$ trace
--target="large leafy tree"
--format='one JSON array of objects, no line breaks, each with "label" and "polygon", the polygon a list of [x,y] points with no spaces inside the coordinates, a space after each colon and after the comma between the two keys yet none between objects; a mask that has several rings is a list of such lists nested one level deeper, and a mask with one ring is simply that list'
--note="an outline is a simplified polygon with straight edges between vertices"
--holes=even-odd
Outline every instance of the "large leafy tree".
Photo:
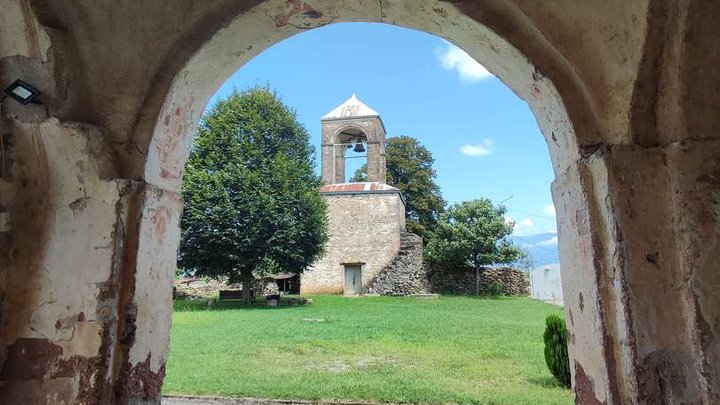
[{"label": "large leafy tree", "polygon": [[505,221],[505,208],[501,206],[494,206],[490,200],[484,198],[465,202],[450,206],[442,215],[427,246],[426,253],[429,261],[446,266],[465,267],[469,266],[474,269],[476,277],[476,294],[479,293],[479,277],[486,267],[498,264],[508,264],[516,262],[526,256],[526,252],[511,242],[508,237],[513,231],[514,223]]},{"label": "large leafy tree", "polygon": [[201,121],[183,178],[182,190],[185,206],[181,221],[181,240],[179,252],[179,265],[200,275],[214,277],[227,277],[230,282],[243,282],[243,300],[250,301],[250,289],[256,272],[301,272],[319,257],[327,240],[326,209],[324,201],[319,193],[320,181],[314,172],[314,153],[306,129],[297,121],[295,113],[287,108],[272,90],[264,87],[256,87],[240,92],[236,91],[214,105]]},{"label": "large leafy tree", "polygon": [[[388,138],[386,145],[387,175],[387,183],[400,189],[406,198],[406,226],[409,231],[425,237],[431,232],[438,220],[440,214],[444,209],[445,202],[442,197],[439,186],[435,182],[436,173],[433,167],[434,159],[431,152],[416,139],[408,136]],[[367,181],[367,169],[365,165],[356,171],[351,181]]]}]

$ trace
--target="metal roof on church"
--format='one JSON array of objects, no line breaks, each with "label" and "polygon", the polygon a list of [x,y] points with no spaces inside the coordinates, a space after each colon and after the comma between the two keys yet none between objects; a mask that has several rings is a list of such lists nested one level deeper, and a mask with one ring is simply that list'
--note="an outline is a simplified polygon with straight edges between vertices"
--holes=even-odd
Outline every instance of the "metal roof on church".
[{"label": "metal roof on church", "polygon": [[324,185],[320,188],[321,193],[350,193],[373,192],[401,192],[398,188],[379,182],[358,182],[354,183],[344,183]]},{"label": "metal roof on church", "polygon": [[351,97],[347,100],[322,117],[322,120],[327,120],[358,117],[379,117],[379,113],[366,105],[356,97],[354,92]]}]

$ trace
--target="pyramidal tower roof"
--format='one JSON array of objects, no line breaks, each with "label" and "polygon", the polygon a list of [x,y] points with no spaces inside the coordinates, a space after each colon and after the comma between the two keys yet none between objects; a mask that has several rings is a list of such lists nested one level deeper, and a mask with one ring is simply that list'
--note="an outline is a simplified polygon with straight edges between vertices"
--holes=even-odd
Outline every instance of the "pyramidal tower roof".
[{"label": "pyramidal tower roof", "polygon": [[327,120],[357,117],[373,117],[371,116],[379,117],[379,113],[366,105],[356,97],[354,92],[351,97],[347,100],[322,117],[322,120]]}]

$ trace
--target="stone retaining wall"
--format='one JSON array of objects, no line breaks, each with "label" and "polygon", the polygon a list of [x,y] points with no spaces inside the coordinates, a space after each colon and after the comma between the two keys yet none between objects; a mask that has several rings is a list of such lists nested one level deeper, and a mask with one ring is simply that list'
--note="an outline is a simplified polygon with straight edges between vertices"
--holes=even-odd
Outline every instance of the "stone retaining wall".
[{"label": "stone retaining wall", "polygon": [[426,272],[423,263],[423,241],[420,236],[410,233],[403,233],[401,236],[401,247],[392,263],[384,269],[373,279],[367,285],[367,294],[390,295],[400,295],[425,294],[429,292],[429,284]]},{"label": "stone retaining wall", "polygon": [[[461,294],[474,295],[476,282],[475,277],[475,271],[471,268],[463,268],[445,269],[436,267],[426,264],[426,269],[432,293],[451,294]],[[511,268],[490,268],[481,273],[480,284],[480,295],[488,295],[494,282],[502,285],[506,294],[516,296],[528,296],[530,293],[530,286],[529,281],[525,273],[519,269]]]}]

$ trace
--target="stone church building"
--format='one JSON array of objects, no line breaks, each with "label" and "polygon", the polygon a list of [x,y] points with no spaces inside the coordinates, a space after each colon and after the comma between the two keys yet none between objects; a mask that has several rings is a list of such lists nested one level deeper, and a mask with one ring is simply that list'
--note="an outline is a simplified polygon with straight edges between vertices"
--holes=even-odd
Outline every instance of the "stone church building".
[{"label": "stone church building", "polygon": [[[301,293],[342,293],[348,295],[371,293],[381,294],[425,292],[427,288],[422,268],[422,239],[414,234],[407,233],[405,229],[405,200],[400,190],[385,183],[386,177],[386,160],[385,153],[386,131],[380,115],[362,102],[354,95],[322,118],[322,179],[324,184],[321,191],[327,203],[329,239],[324,256],[301,276]],[[367,152],[367,182],[345,183],[345,171],[348,154]]]}]

